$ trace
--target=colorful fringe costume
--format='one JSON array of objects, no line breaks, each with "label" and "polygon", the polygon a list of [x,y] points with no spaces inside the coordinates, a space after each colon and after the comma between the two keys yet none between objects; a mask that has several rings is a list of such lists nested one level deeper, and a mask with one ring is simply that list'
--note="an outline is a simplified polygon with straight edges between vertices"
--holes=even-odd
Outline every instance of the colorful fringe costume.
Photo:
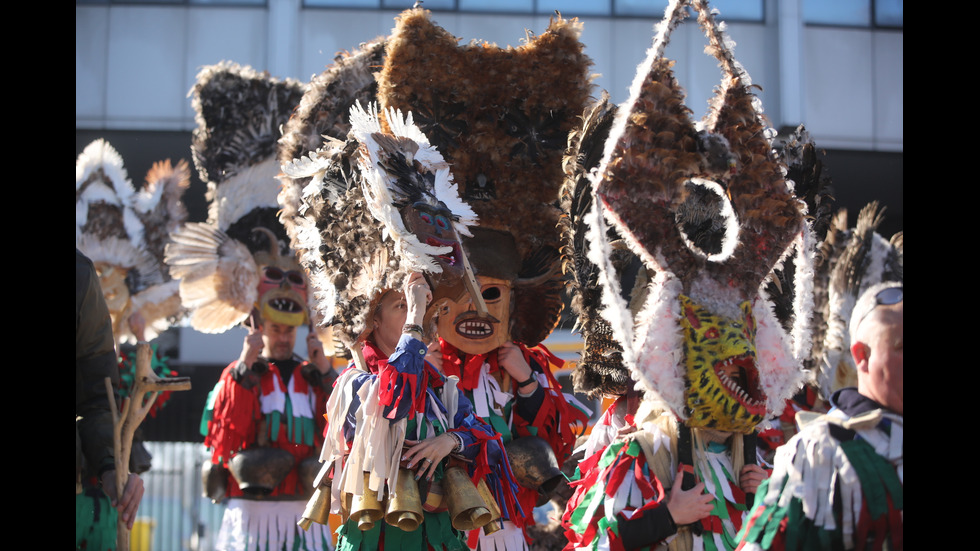
[{"label": "colorful fringe costume", "polygon": [[[458,386],[474,407],[476,414],[490,424],[505,443],[521,437],[534,436],[544,438],[557,458],[567,458],[571,453],[576,437],[573,426],[587,422],[587,413],[572,406],[552,373],[552,366],[560,368],[564,362],[552,354],[542,345],[531,349],[517,342],[539,385],[538,389],[528,397],[518,395],[516,385],[498,364],[496,349],[486,354],[472,355],[463,353],[442,339],[443,373],[460,378]],[[519,495],[522,509],[529,512],[537,506],[541,498],[537,490],[521,486]],[[506,381],[506,387],[502,388],[501,381]],[[506,550],[506,542],[501,542]]]},{"label": "colorful fringe costume", "polygon": [[[450,430],[461,437],[464,445],[462,456],[469,460],[468,473],[474,483],[485,480],[505,518],[521,519],[525,515],[517,501],[517,485],[507,463],[501,440],[492,427],[474,415],[473,406],[458,392],[455,379],[448,380],[425,361],[426,346],[421,342],[403,334],[395,353],[387,359],[370,340],[364,344],[363,355],[368,371],[362,371],[352,363],[342,375],[327,407],[327,416],[342,421],[330,424],[320,460],[326,464],[321,472],[331,471],[331,504],[340,513],[344,492],[358,494],[363,481],[362,473],[368,464],[372,473],[386,473],[385,480],[370,478],[381,496],[397,487],[397,477],[409,471],[398,471],[403,441],[433,438]],[[465,534],[454,529],[448,511],[439,505],[426,508],[423,521],[416,530],[406,531],[386,522],[377,522],[371,530],[360,531],[357,519],[351,517],[339,530],[338,550],[407,549],[466,550]],[[445,471],[441,465],[433,478],[431,489],[441,484]]]},{"label": "colorful fringe costume", "polygon": [[[267,328],[271,324],[296,327],[310,322],[306,275],[286,243],[286,231],[278,220],[276,143],[281,129],[305,90],[297,81],[275,79],[250,67],[224,62],[201,69],[191,95],[198,125],[193,134],[192,152],[200,178],[208,184],[209,213],[207,223],[187,223],[175,233],[165,252],[172,276],[180,279],[180,295],[194,329],[206,333],[220,333],[249,321]],[[274,361],[261,357],[248,366],[240,359],[227,367],[209,396],[201,427],[206,446],[211,449],[210,469],[206,471],[206,496],[228,503],[217,540],[220,550],[323,550],[332,548],[332,535],[322,526],[308,532],[298,528],[317,468],[316,451],[322,440],[324,406],[331,389],[328,377],[311,364],[295,358]]]},{"label": "colorful fringe costume", "polygon": [[[318,312],[354,360],[340,377],[327,405],[328,424],[311,509],[315,508],[325,494],[328,512],[340,514],[344,524],[338,532],[339,549],[411,548],[466,549],[465,536],[454,528],[435,484],[421,494],[428,501],[421,521],[412,531],[382,519],[370,525],[350,509],[352,503],[376,495],[379,501],[391,503],[399,498],[400,466],[405,439],[430,439],[450,431],[461,437],[466,460],[467,485],[485,481],[503,519],[520,521],[528,515],[519,505],[516,485],[499,434],[473,414],[472,404],[457,390],[455,378],[446,379],[425,361],[426,346],[404,333],[391,357],[385,358],[371,339],[370,327],[385,290],[400,289],[411,272],[423,272],[435,296],[444,285],[457,286],[464,262],[458,236],[469,235],[477,215],[460,199],[449,165],[416,125],[412,111],[384,110],[355,101],[347,119],[324,115],[334,112],[336,98],[327,94],[322,81],[361,68],[362,53],[344,59],[324,77],[316,79],[296,118],[287,126],[286,149],[301,154],[282,165],[283,190],[279,197],[283,207],[283,219],[316,291]],[[315,152],[302,149],[322,120],[335,120],[331,127],[350,123],[346,142],[328,137]],[[441,483],[454,458],[439,465],[433,482]],[[320,523],[311,512],[308,520]]]},{"label": "colorful fringe costume", "polygon": [[835,407],[829,413],[805,423],[794,437],[777,451],[776,468],[769,479],[759,488],[757,506],[752,510],[740,535],[742,540],[738,550],[881,549],[899,550],[903,548],[903,505],[904,469],[903,416],[895,414],[859,394],[853,387],[836,391],[830,403]]},{"label": "colorful fringe costume", "polygon": [[[235,477],[229,471],[221,471],[226,478],[228,505],[216,545],[221,549],[292,548],[297,545],[304,549],[328,549],[332,547],[332,537],[328,530],[320,529],[308,533],[297,529],[296,523],[311,492],[310,479],[301,476],[301,470],[314,472],[316,451],[323,441],[322,435],[326,424],[322,414],[313,414],[324,411],[329,390],[323,388],[314,366],[296,359],[277,362],[260,359],[268,368],[260,375],[237,360],[227,367],[209,396],[201,426],[205,446],[211,450],[211,462],[227,469],[232,458],[241,451],[257,447],[286,450],[293,458],[293,464],[277,486],[268,493],[262,491],[261,502],[253,501],[260,496],[243,491]],[[291,368],[292,373],[284,380],[277,363]]]}]

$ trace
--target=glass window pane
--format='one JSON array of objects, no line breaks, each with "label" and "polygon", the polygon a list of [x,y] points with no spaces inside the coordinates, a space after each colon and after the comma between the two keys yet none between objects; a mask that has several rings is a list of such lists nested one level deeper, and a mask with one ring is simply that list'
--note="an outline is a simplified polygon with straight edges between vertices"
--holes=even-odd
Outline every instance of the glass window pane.
[{"label": "glass window pane", "polygon": [[496,12],[531,13],[533,10],[532,0],[459,0],[459,11],[465,11],[488,12]]},{"label": "glass window pane", "polygon": [[[455,8],[455,4],[454,0],[423,0],[422,7],[426,9],[435,10],[451,10]],[[382,6],[385,8],[405,9],[412,8],[416,0],[382,0]]]},{"label": "glass window pane", "polygon": [[662,18],[668,4],[668,0],[615,0],[615,15],[626,16],[645,16],[649,17]]},{"label": "glass window pane", "polygon": [[564,16],[591,15],[611,15],[611,0],[538,0],[537,7],[537,13],[542,14],[551,14],[557,10]]},{"label": "glass window pane", "polygon": [[[189,3],[193,5],[217,5],[240,6],[263,6],[267,5],[267,0],[189,0]],[[182,3],[184,0],[176,0]]]},{"label": "glass window pane", "polygon": [[[710,5],[712,9],[717,8],[722,21],[762,21],[764,17],[764,11],[763,0],[713,0]],[[622,16],[641,16],[662,18],[669,0],[615,0],[615,15]]]},{"label": "glass window pane", "polygon": [[810,24],[840,25],[851,26],[870,26],[870,0],[803,0],[803,12],[804,22]]},{"label": "glass window pane", "polygon": [[903,0],[876,0],[875,9],[875,24],[880,26],[897,27],[903,27]]},{"label": "glass window pane", "polygon": [[709,5],[712,9],[717,8],[719,14],[719,18],[724,21],[764,21],[764,11],[763,0],[713,0]]},{"label": "glass window pane", "polygon": [[304,6],[309,7],[352,8],[380,8],[380,0],[304,0]]}]

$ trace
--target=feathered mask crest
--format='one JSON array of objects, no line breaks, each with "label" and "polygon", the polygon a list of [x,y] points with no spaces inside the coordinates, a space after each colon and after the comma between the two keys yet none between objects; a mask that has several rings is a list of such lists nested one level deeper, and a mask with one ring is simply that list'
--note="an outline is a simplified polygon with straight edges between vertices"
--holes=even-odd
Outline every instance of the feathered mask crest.
[{"label": "feathered mask crest", "polygon": [[[373,103],[364,109],[358,102],[350,112],[351,132],[347,143],[328,139],[322,149],[282,166],[283,175],[295,181],[310,181],[303,190],[302,205],[297,211],[305,214],[304,218],[293,218],[294,236],[303,263],[309,272],[318,297],[320,313],[327,322],[340,324],[339,338],[351,349],[364,336],[369,308],[385,289],[396,288],[407,273],[417,270],[437,275],[453,264],[460,246],[435,241],[434,233],[420,234],[418,227],[411,225],[410,216],[417,216],[435,224],[441,215],[446,235],[469,234],[469,226],[476,221],[476,215],[459,196],[447,163],[414,124],[411,113],[405,114],[393,109],[382,119]],[[429,236],[424,242],[420,235]]]},{"label": "feathered mask crest", "polygon": [[[323,146],[326,138],[342,141],[347,139],[350,128],[350,109],[358,100],[364,104],[375,101],[377,94],[376,72],[383,62],[385,39],[379,38],[363,44],[352,52],[339,54],[332,65],[311,80],[295,112],[284,126],[283,135],[278,144],[279,165],[285,165],[308,156],[314,157]],[[281,186],[278,201],[281,210],[280,219],[289,234],[292,245],[296,246],[297,233],[304,225],[303,219],[305,213],[301,212],[303,190],[310,182],[310,178],[293,178],[286,175],[280,175]]]},{"label": "feathered mask crest", "polygon": [[904,282],[904,232],[898,232],[888,240],[876,231],[884,219],[885,208],[876,201],[865,206],[858,214],[855,227],[847,229],[847,210],[841,209],[834,218],[821,251],[820,268],[817,273],[816,284],[827,298],[815,317],[824,323],[814,326],[815,340],[814,355],[818,363],[816,376],[819,390],[823,399],[828,400],[831,394],[840,388],[857,385],[857,372],[850,350],[851,343],[848,327],[852,312],[859,297],[869,288],[881,282]]}]

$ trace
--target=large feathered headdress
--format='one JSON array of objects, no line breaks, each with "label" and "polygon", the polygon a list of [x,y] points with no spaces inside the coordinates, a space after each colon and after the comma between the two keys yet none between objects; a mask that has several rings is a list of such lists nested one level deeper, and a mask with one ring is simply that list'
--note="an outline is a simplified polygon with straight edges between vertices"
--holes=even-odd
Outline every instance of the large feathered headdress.
[{"label": "large feathered headdress", "polygon": [[463,241],[477,274],[514,281],[510,328],[512,339],[534,346],[548,336],[557,324],[561,309],[560,238],[556,201],[562,178],[561,161],[568,135],[586,105],[591,90],[590,61],[579,38],[583,26],[577,20],[553,19],[546,30],[515,49],[474,42],[460,47],[458,39],[432,21],[428,11],[417,8],[402,12],[388,42],[384,67],[379,77],[378,97],[382,107],[413,112],[415,122],[451,165],[463,197],[480,218],[480,234]]},{"label": "large feathered headdress", "polygon": [[[748,433],[761,421],[782,411],[785,400],[796,390],[802,377],[789,340],[760,291],[773,269],[804,231],[803,206],[794,196],[770,142],[770,136],[747,74],[732,54],[730,42],[703,0],[672,1],[645,61],[640,66],[628,101],[618,109],[602,161],[592,176],[593,207],[587,218],[590,258],[597,266],[606,304],[602,313],[623,349],[623,360],[648,398],[661,402],[689,425]],[[707,50],[719,60],[723,77],[706,116],[696,125],[664,52],[672,30],[686,17],[690,5],[710,43]],[[610,229],[614,231],[654,276],[634,317],[622,294]],[[721,225],[711,229],[713,219]]]},{"label": "large feathered headdress", "polygon": [[[112,320],[114,337],[117,343],[135,343],[140,336],[133,333],[133,326],[143,328],[142,339],[151,340],[175,322],[181,311],[176,281],[170,279],[163,264],[163,251],[170,234],[186,219],[187,213],[181,198],[189,185],[190,174],[187,162],[182,160],[174,167],[169,160],[155,163],[147,174],[145,185],[135,191],[118,152],[106,141],[99,139],[87,145],[76,161],[76,247],[92,260],[96,267]],[[131,325],[130,319],[138,315],[142,320]]]},{"label": "large feathered headdress", "polygon": [[469,226],[476,221],[476,215],[460,198],[447,163],[413,122],[412,115],[389,109],[383,119],[372,104],[366,109],[358,103],[351,109],[349,141],[328,140],[322,149],[282,166],[284,177],[296,180],[309,180],[303,191],[298,211],[304,214],[292,220],[294,238],[302,262],[309,272],[318,300],[317,308],[325,321],[338,325],[336,333],[348,348],[356,352],[356,343],[366,335],[371,307],[385,290],[399,287],[406,274],[415,271],[439,274],[461,264],[458,237],[437,242],[433,232],[425,242],[420,239],[418,228],[411,226],[411,216],[423,218],[435,227],[441,223],[443,236],[470,235]]},{"label": "large feathered headdress", "polygon": [[[246,66],[224,62],[203,68],[191,93],[198,125],[193,134],[192,151],[195,164],[202,180],[207,182],[208,222],[187,224],[174,235],[174,243],[167,247],[167,262],[173,275],[181,279],[180,294],[194,328],[207,333],[222,332],[246,320],[256,306],[262,315],[278,322],[299,326],[306,318],[307,300],[296,292],[304,283],[285,290],[283,283],[302,274],[289,248],[286,234],[277,218],[278,168],[275,152],[280,130],[300,100],[305,88],[297,81],[275,79]],[[279,289],[274,294],[260,296],[259,284]]]},{"label": "large feathered headdress", "polygon": [[[280,166],[309,155],[323,148],[325,138],[345,141],[350,130],[350,110],[358,102],[364,105],[376,101],[377,91],[376,74],[383,62],[385,39],[379,38],[362,44],[354,51],[338,54],[334,63],[311,80],[296,110],[283,127],[283,133],[277,147]],[[310,182],[310,178],[295,178],[288,175],[280,175],[281,187],[278,200],[281,209],[280,218],[294,246],[296,246],[297,232],[302,225],[305,212],[301,212],[303,190]]]}]

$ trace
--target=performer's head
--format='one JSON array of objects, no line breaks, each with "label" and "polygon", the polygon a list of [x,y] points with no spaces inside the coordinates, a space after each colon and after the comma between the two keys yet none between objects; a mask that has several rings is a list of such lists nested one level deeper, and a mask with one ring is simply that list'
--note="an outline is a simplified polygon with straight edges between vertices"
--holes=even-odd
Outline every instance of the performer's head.
[{"label": "performer's head", "polygon": [[863,293],[855,305],[850,322],[851,350],[857,368],[858,388],[860,393],[899,414],[903,414],[903,348],[904,344],[903,327],[903,284],[899,282],[889,282],[873,286]]},{"label": "performer's head", "polygon": [[261,323],[264,347],[263,354],[266,358],[273,360],[289,360],[292,356],[295,345],[297,332],[297,326],[265,320]]},{"label": "performer's head", "polygon": [[370,323],[373,328],[369,338],[383,351],[390,352],[396,348],[407,319],[408,307],[405,295],[400,289],[394,289],[384,292],[373,312],[373,317]]},{"label": "performer's head", "polygon": [[407,324],[422,324],[421,317],[432,298],[431,288],[421,272],[412,272],[405,280],[401,288],[385,290],[373,303],[371,317],[368,323],[370,330],[368,337],[383,353],[389,356],[394,353]]}]

